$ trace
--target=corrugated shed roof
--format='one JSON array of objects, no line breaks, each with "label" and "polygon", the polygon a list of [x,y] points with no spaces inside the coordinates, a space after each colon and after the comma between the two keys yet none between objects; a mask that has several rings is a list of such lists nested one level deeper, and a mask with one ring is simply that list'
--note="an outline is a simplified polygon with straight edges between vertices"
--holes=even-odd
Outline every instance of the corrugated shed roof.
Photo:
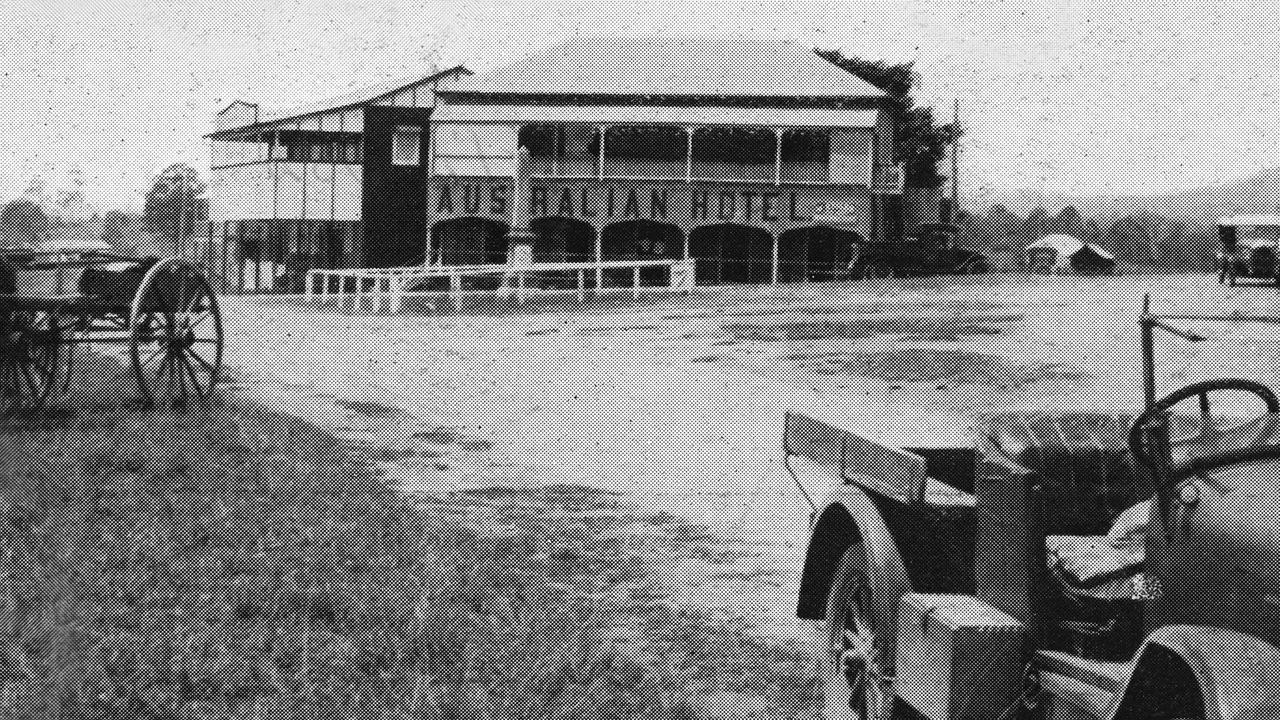
[{"label": "corrugated shed roof", "polygon": [[585,123],[646,125],[791,127],[796,128],[871,128],[875,127],[878,111],[863,109],[789,109],[767,108],[639,106],[603,106],[599,105],[567,106],[476,104],[446,104],[436,107],[432,122],[504,123]]},{"label": "corrugated shed roof", "polygon": [[1045,248],[1055,250],[1059,259],[1069,258],[1079,252],[1086,249],[1107,260],[1115,261],[1114,255],[1096,245],[1084,242],[1073,236],[1064,234],[1050,234],[1042,237],[1026,246],[1026,250]]},{"label": "corrugated shed roof", "polygon": [[1025,249],[1045,248],[1055,250],[1061,255],[1071,255],[1083,248],[1084,243],[1076,237],[1065,234],[1048,234],[1028,244]]},{"label": "corrugated shed roof", "polygon": [[781,39],[753,36],[693,36],[616,37],[612,36],[581,37],[515,63],[463,79],[447,91],[491,94],[626,95],[765,97],[882,98],[886,93],[818,56],[812,48]]},{"label": "corrugated shed roof", "polygon": [[[242,126],[224,129],[211,134],[214,135],[241,130],[247,127],[263,125],[371,103],[383,97],[418,84],[427,83],[452,74],[466,74],[470,72],[464,66],[457,66],[447,70],[433,73],[424,77],[402,78],[382,82],[363,87],[341,95],[300,105],[277,109],[260,108],[257,122]],[[227,109],[239,103],[253,105],[244,101],[237,101],[230,104]]]}]

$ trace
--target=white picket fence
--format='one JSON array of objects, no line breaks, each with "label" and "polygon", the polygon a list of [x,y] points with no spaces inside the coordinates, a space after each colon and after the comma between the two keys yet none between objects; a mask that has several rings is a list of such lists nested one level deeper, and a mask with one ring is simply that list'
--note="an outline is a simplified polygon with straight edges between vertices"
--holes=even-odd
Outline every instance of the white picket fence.
[{"label": "white picket fence", "polygon": [[[360,311],[367,307],[372,312],[381,312],[384,307],[389,315],[400,312],[407,297],[448,297],[454,311],[460,309],[463,296],[473,294],[494,297],[496,291],[463,291],[462,279],[466,277],[502,276],[503,283],[497,294],[515,297],[517,304],[523,304],[531,293],[564,292],[527,287],[528,277],[548,273],[573,273],[576,277],[576,298],[579,303],[585,302],[587,294],[587,273],[595,273],[595,289],[601,289],[605,270],[631,270],[631,294],[637,300],[643,290],[688,292],[695,284],[695,260],[648,260],[548,263],[420,266],[389,268],[318,269],[307,271],[304,287],[305,300],[316,303],[335,303],[338,308]],[[654,267],[668,267],[668,284],[664,286],[641,287],[641,270]],[[425,281],[448,277],[448,292],[418,290]]]}]

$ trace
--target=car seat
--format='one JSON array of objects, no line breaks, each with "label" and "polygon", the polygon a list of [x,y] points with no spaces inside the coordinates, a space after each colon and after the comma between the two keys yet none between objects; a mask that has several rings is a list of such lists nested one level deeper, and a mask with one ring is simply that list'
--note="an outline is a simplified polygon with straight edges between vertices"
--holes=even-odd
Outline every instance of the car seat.
[{"label": "car seat", "polygon": [[[1123,585],[1141,563],[1140,556],[1130,551],[1102,552],[1113,523],[1126,510],[1151,497],[1154,491],[1149,474],[1133,462],[1127,446],[1127,434],[1134,417],[1126,414],[1021,412],[980,417],[975,427],[978,468],[975,479],[978,512],[974,578],[981,598],[1028,624],[1041,647],[1053,647],[1103,659],[1130,652],[1141,629],[1141,603]],[[1047,548],[1064,556],[1055,564],[1046,561]]]}]

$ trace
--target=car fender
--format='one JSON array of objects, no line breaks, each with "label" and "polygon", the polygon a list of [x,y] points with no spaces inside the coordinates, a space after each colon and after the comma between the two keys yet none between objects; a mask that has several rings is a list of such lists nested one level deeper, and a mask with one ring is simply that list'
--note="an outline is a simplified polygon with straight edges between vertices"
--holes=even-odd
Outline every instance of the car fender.
[{"label": "car fender", "polygon": [[798,614],[802,618],[823,619],[832,578],[841,556],[855,540],[861,539],[867,552],[873,609],[884,636],[882,663],[892,669],[894,639],[896,635],[896,613],[901,596],[911,591],[910,580],[896,544],[878,509],[866,491],[855,485],[841,485],[829,491],[817,505],[801,580]]},{"label": "car fender", "polygon": [[[1199,687],[1204,706],[1204,720],[1269,720],[1280,716],[1280,648],[1258,637],[1222,628],[1199,626],[1175,625],[1159,629],[1148,637],[1139,651],[1133,670],[1111,720],[1133,720],[1153,716],[1150,711],[1161,699],[1145,689],[1152,677],[1158,678],[1167,672],[1170,654],[1181,662]],[[1184,708],[1172,708],[1175,713]]]}]

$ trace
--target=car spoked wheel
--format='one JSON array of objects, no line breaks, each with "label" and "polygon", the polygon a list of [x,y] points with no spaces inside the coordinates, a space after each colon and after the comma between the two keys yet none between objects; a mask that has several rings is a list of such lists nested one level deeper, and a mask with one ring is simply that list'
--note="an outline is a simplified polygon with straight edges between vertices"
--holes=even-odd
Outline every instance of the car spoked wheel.
[{"label": "car spoked wheel", "polygon": [[881,667],[881,644],[872,606],[872,594],[868,576],[866,554],[863,546],[859,541],[847,550],[839,562],[828,596],[826,619],[826,632],[829,666],[834,673],[846,681],[849,694],[849,706],[858,720],[891,720],[894,716],[895,700]]}]

